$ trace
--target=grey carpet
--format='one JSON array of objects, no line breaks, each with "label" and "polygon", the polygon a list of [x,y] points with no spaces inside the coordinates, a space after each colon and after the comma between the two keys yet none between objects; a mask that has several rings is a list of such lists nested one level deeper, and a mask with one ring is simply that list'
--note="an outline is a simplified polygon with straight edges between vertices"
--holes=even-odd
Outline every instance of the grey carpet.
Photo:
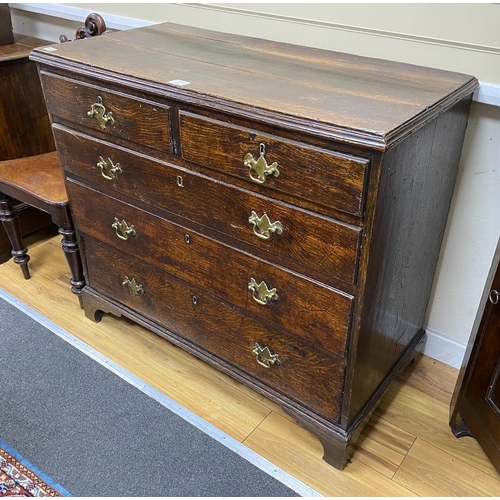
[{"label": "grey carpet", "polygon": [[68,343],[4,300],[0,298],[0,437],[24,457],[51,477],[75,496],[208,496],[212,497],[241,496],[298,496],[295,492],[178,416]]}]

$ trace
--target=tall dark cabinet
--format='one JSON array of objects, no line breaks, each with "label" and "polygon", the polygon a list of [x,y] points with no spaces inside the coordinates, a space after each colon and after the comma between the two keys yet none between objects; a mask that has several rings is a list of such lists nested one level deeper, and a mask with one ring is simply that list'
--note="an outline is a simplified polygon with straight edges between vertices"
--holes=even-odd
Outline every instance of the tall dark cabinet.
[{"label": "tall dark cabinet", "polygon": [[500,261],[500,239],[493,262],[480,305],[478,313],[451,404],[450,426],[457,437],[468,436],[475,437],[496,468],[500,473]]}]

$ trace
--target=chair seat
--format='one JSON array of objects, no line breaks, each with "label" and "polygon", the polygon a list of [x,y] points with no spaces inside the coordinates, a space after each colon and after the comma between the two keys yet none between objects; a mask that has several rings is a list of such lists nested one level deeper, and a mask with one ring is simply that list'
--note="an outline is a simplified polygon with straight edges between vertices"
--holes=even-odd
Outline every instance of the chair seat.
[{"label": "chair seat", "polygon": [[0,221],[8,237],[12,247],[12,254],[15,263],[20,265],[24,278],[29,280],[31,275],[28,266],[30,259],[28,249],[24,246],[18,214],[14,204],[14,200],[36,207],[50,214],[54,223],[58,226],[59,232],[62,236],[62,249],[68,262],[71,274],[70,282],[72,291],[78,296],[81,308],[82,304],[81,291],[85,284],[77,240],[71,216],[63,173],[56,152],[16,159],[0,161]]},{"label": "chair seat", "polygon": [[3,185],[7,194],[16,198],[16,190],[20,192],[28,194],[44,203],[55,205],[63,205],[68,203],[63,174],[60,165],[57,152],[44,153],[33,157],[29,157],[2,161],[0,165],[0,191],[4,191]]}]

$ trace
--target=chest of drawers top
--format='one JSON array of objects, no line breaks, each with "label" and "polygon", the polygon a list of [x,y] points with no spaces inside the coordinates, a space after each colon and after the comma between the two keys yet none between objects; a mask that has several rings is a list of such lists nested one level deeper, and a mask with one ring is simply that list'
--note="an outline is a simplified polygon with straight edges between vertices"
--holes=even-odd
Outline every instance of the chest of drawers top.
[{"label": "chest of drawers top", "polygon": [[40,63],[47,62],[53,68],[71,69],[77,74],[149,91],[161,95],[210,108],[215,108],[269,124],[274,123],[338,140],[382,150],[421,126],[471,92],[478,82],[471,76],[399,63],[203,30],[166,23],[136,30],[126,31],[107,36],[54,46],[55,50],[36,49],[31,57]]}]

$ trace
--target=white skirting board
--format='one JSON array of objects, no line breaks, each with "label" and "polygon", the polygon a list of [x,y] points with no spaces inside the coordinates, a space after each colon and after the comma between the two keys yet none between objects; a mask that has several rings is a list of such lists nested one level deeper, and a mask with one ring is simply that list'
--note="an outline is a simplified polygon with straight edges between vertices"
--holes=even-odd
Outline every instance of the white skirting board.
[{"label": "white skirting board", "polygon": [[426,330],[426,336],[424,341],[419,350],[425,355],[452,367],[460,369],[464,355],[465,355],[466,345],[461,344],[443,334],[427,329]]}]

